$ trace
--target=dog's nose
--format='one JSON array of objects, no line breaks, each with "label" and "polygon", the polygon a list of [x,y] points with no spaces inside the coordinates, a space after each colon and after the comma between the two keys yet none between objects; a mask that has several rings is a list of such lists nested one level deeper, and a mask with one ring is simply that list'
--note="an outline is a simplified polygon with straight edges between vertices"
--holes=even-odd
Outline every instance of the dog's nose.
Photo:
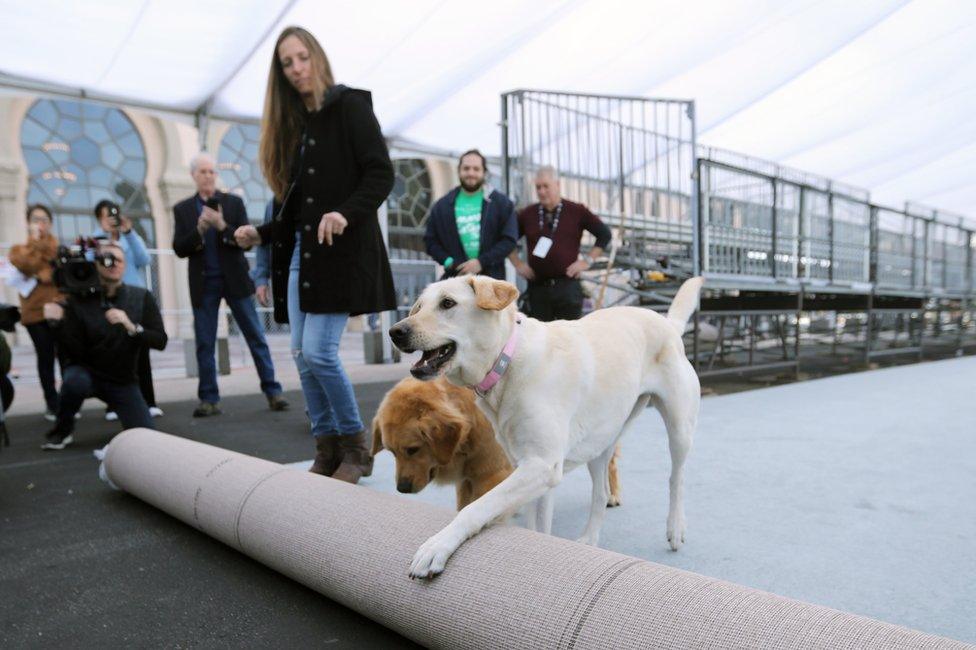
[{"label": "dog's nose", "polygon": [[393,343],[398,347],[403,348],[408,344],[411,332],[411,329],[409,325],[405,323],[400,323],[390,328],[389,335]]},{"label": "dog's nose", "polygon": [[397,488],[398,492],[405,493],[413,493],[413,487],[412,482],[408,479],[400,479],[397,483]]}]

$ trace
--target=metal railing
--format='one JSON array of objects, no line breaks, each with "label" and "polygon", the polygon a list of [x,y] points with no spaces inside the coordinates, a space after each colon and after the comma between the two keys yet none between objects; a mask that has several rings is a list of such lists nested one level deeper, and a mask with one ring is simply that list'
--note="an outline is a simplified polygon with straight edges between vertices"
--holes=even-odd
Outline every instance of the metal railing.
[{"label": "metal railing", "polygon": [[906,293],[959,297],[972,293],[974,285],[973,251],[976,247],[976,225],[959,217],[909,204],[901,210],[872,203],[864,195],[858,196],[810,184],[702,157],[698,159],[701,213],[702,273],[732,281],[754,280],[783,282],[792,291],[797,281],[810,281],[815,285],[897,294]]},{"label": "metal railing", "polygon": [[732,288],[751,281],[775,290],[793,291],[801,283],[841,290],[959,297],[973,293],[976,270],[973,266],[976,222],[911,203],[899,209],[872,203],[868,191],[741,154],[714,148],[697,148],[694,105],[692,101],[606,96],[518,89],[501,95],[503,186],[520,206],[533,202],[532,180],[538,168],[549,164],[560,172],[563,196],[584,203],[608,223],[615,233],[615,265],[649,272],[665,264],[679,276],[700,272]]},{"label": "metal railing", "polygon": [[562,194],[567,199],[584,203],[613,229],[617,243],[616,257],[623,266],[654,268],[664,256],[673,264],[691,271],[697,269],[695,234],[698,195],[694,186],[695,136],[694,102],[684,100],[662,100],[628,97],[613,97],[519,89],[502,95],[502,175],[504,189],[519,206],[534,202],[532,180],[539,167],[550,164],[559,171]]},{"label": "metal railing", "polygon": [[[971,345],[976,329],[976,223],[912,203],[898,208],[874,204],[866,190],[736,152],[697,146],[694,105],[692,101],[603,96],[518,89],[501,96],[502,174],[504,187],[520,206],[533,202],[532,181],[537,169],[550,164],[559,171],[563,196],[587,204],[615,233],[608,271],[588,274],[587,285],[611,288],[615,295],[604,304],[638,303],[659,310],[682,278],[699,273],[707,277],[706,297],[718,306],[700,311],[687,345],[702,375],[791,367],[797,373],[804,355],[849,358],[852,348],[861,362],[889,354],[938,350],[959,352]],[[660,269],[671,282],[657,283]],[[829,320],[829,332],[817,330]]]}]

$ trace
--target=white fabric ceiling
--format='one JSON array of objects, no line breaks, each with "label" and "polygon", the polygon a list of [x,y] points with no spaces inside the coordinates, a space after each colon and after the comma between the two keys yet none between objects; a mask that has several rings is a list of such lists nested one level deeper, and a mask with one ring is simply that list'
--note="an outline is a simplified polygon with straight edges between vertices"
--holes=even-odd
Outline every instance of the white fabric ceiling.
[{"label": "white fabric ceiling", "polygon": [[209,0],[84,1],[0,0],[0,72],[11,77],[176,111],[194,112],[209,101],[213,114],[231,118],[259,117],[274,40],[282,26],[298,23],[315,33],[326,49],[339,82],[372,90],[377,113],[387,135],[453,151],[475,146],[498,154],[500,93],[515,87],[695,99],[701,143],[736,150],[870,189],[874,200],[896,206],[909,199],[971,215],[976,195],[976,6],[972,0],[643,0],[494,0],[478,4],[435,0]]}]

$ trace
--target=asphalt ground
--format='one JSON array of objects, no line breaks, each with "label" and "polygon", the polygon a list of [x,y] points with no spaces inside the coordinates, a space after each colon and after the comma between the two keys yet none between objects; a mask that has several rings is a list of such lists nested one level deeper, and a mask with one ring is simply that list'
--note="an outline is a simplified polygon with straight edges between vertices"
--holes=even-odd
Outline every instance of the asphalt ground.
[{"label": "asphalt ground", "polygon": [[[76,444],[61,452],[42,452],[38,445],[51,425],[36,414],[8,418],[12,446],[0,452],[0,647],[287,647],[301,644],[334,648],[415,647],[411,642],[262,565],[131,496],[111,490],[99,481],[92,451],[107,444],[120,426],[102,420],[102,403],[91,399],[75,433]],[[964,613],[946,605],[946,596],[970,593],[968,588],[934,590],[923,606],[909,596],[932,586],[933,579],[901,580],[864,593],[835,586],[823,592],[823,580],[790,578],[797,562],[783,561],[784,576],[741,562],[725,563],[729,540],[723,531],[712,549],[705,529],[687,553],[671,555],[646,540],[648,527],[664,516],[649,509],[666,503],[661,499],[631,498],[642,476],[666,470],[660,436],[653,442],[625,441],[625,506],[608,515],[606,548],[795,597],[963,639],[973,638]],[[280,463],[306,463],[313,454],[300,391],[287,392],[291,410],[272,414],[260,394],[224,397],[221,417],[194,420],[190,415],[197,401],[162,403],[167,415],[155,422],[160,430]],[[574,538],[588,499],[588,482],[583,474],[568,476],[558,503],[556,534]],[[907,552],[884,560],[899,569],[873,572],[879,575],[949,575],[970,553],[947,553],[944,562]],[[727,395],[795,382],[791,372],[703,381],[706,395]],[[857,394],[873,394],[885,375],[868,372],[851,357],[805,371],[805,379],[856,372]],[[710,439],[723,430],[756,407],[730,401],[728,414],[720,416],[722,401],[708,405],[719,420],[701,430],[692,463],[705,463]],[[369,422],[391,382],[356,384],[356,393],[364,422]],[[937,406],[943,381],[958,389],[968,384],[942,372],[907,384],[928,386],[936,391],[924,403]],[[393,492],[391,457],[381,453],[368,487]],[[711,471],[691,473],[702,480],[694,504],[708,503],[702,492],[718,484],[728,460],[721,460]],[[887,519],[877,523],[876,533],[908,538],[917,525]],[[451,508],[454,496],[448,488],[430,489],[415,497]],[[803,447],[807,435],[791,424],[789,438],[801,458],[823,446]],[[878,489],[895,501],[904,477],[919,473],[909,468]],[[964,451],[932,462],[959,471],[973,457]],[[918,449],[887,449],[899,458],[919,460]],[[701,522],[719,522],[728,500],[714,513],[697,514]],[[937,512],[946,495],[930,490],[933,504],[922,512]],[[755,391],[777,404],[791,393]],[[809,393],[785,409],[798,414],[813,394]],[[774,527],[793,506],[786,505],[768,517]],[[837,544],[837,552],[857,557],[860,549]],[[717,458],[728,459],[738,445],[723,450],[714,445]],[[810,561],[827,561],[823,551],[809,551]],[[870,437],[868,420],[852,431]],[[926,428],[939,431],[936,408]],[[909,359],[893,358],[883,365],[910,365]],[[940,364],[920,364],[918,372],[936,369]],[[742,557],[756,556],[755,549],[742,550]],[[666,485],[663,474],[649,483]],[[657,425],[656,415],[650,414],[649,429]],[[948,405],[962,402],[945,394]],[[859,513],[868,500],[854,503]]]},{"label": "asphalt ground", "polygon": [[[8,424],[12,445],[0,454],[0,647],[102,647],[276,647],[383,648],[416,647],[412,642],[245,556],[128,494],[112,490],[99,480],[92,451],[105,445],[118,430],[118,424],[105,422],[99,409],[90,407],[78,423],[74,445],[60,452],[42,452],[38,445],[50,424],[36,415],[9,418]],[[156,422],[160,430],[276,462],[298,462],[314,455],[299,392],[285,394],[293,408],[281,413],[270,412],[261,396],[226,397],[222,402],[223,416],[195,420],[190,416],[196,401],[162,404],[167,414]],[[358,384],[356,392],[363,418],[368,422],[390,384]]]}]

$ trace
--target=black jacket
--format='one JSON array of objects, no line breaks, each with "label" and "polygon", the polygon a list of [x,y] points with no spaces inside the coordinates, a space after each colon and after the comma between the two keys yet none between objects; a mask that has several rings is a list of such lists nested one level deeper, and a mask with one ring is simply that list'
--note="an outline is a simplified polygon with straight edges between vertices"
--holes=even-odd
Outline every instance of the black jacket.
[{"label": "black jacket", "polygon": [[[143,288],[122,284],[113,299],[71,297],[66,301],[64,318],[53,327],[64,366],[79,365],[89,369],[95,377],[119,383],[137,383],[137,365],[141,346],[164,350],[168,340],[157,304],[151,293]],[[141,325],[144,329],[143,333],[130,336],[122,325],[111,325],[104,316],[108,307],[123,309],[134,324]]]},{"label": "black jacket", "polygon": [[[508,197],[499,191],[486,189],[482,210],[480,234],[480,243],[478,259],[482,267],[482,274],[501,280],[505,279],[505,259],[517,245],[518,227],[514,205]],[[437,201],[432,208],[426,225],[425,242],[428,254],[442,266],[446,259],[452,257],[456,265],[468,259],[458,233],[455,212],[455,203],[461,187],[455,187],[452,191]]]},{"label": "black jacket", "polygon": [[[372,110],[369,92],[337,85],[328,92],[321,108],[307,117],[306,127],[293,167],[292,181],[278,213],[271,222],[258,228],[263,241],[271,241],[272,288],[276,322],[287,322],[287,297],[289,266],[294,247],[296,229],[302,234],[299,276],[300,308],[307,313],[347,313],[354,315],[396,309],[396,299],[392,275],[376,212],[393,187],[393,168],[382,132]],[[334,211],[341,213],[349,224],[342,235],[334,237],[332,246],[318,243],[317,232],[322,215]]]},{"label": "black jacket", "polygon": [[[226,296],[240,298],[255,294],[255,289],[249,273],[249,267],[242,250],[235,242],[234,231],[239,227],[249,223],[243,201],[236,195],[217,192],[216,196],[220,203],[227,228],[218,234],[218,252]],[[205,274],[205,259],[203,239],[196,227],[199,217],[196,194],[178,203],[174,208],[175,225],[172,248],[178,257],[190,259],[188,271],[192,306],[199,307],[202,303]]]}]

